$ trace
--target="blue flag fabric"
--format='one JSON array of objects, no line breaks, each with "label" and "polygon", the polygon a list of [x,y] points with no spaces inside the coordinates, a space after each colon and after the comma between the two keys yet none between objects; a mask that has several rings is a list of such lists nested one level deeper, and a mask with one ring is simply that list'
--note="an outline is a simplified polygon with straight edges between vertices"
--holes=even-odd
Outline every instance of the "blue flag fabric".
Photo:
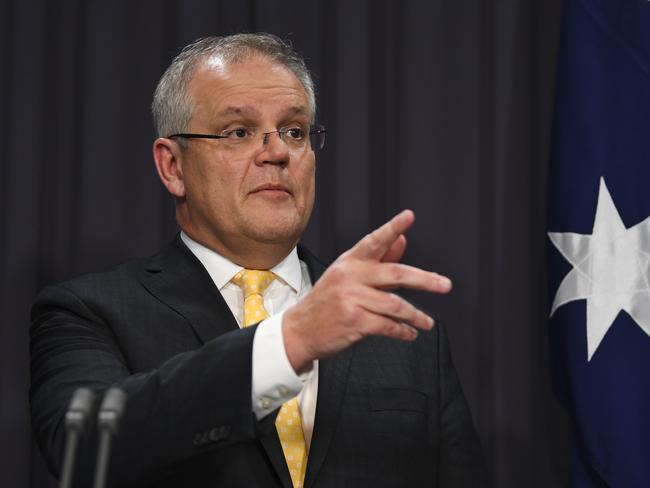
[{"label": "blue flag fabric", "polygon": [[649,488],[650,484],[650,0],[565,0],[562,43],[559,52],[555,121],[549,185],[549,295],[552,301],[550,327],[552,373],[556,392],[571,415],[573,434],[572,487]]}]

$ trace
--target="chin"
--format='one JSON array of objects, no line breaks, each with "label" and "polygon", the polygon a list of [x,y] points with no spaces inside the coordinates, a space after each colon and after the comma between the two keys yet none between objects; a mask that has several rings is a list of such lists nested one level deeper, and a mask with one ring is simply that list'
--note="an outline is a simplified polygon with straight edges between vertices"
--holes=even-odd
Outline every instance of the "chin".
[{"label": "chin", "polygon": [[253,236],[258,242],[262,242],[268,244],[282,244],[293,245],[298,241],[301,234],[301,230],[294,228],[287,228],[269,227],[264,229],[258,229]]},{"label": "chin", "polygon": [[275,216],[276,218],[271,217],[263,221],[258,222],[254,225],[249,227],[247,234],[256,241],[268,244],[285,244],[293,246],[299,239],[306,225],[298,218],[289,219],[277,218],[281,216]]},{"label": "chin", "polygon": [[293,246],[299,239],[306,227],[311,213],[311,206],[298,205],[294,202],[283,202],[282,204],[258,206],[246,209],[246,213],[240,214],[244,218],[240,221],[242,225],[241,230],[250,238],[261,243],[278,245],[284,244]]}]

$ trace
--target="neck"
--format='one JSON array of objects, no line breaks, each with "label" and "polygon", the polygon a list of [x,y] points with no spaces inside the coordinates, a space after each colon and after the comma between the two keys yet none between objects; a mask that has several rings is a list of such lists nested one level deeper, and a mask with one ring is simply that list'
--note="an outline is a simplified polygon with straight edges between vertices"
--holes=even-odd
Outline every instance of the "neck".
[{"label": "neck", "polygon": [[193,229],[187,229],[183,228],[183,232],[193,240],[224,257],[234,263],[247,269],[262,270],[267,270],[272,268],[282,261],[290,253],[297,243],[268,243],[253,241],[243,238],[227,245],[216,239],[211,239],[207,236],[193,231]]}]

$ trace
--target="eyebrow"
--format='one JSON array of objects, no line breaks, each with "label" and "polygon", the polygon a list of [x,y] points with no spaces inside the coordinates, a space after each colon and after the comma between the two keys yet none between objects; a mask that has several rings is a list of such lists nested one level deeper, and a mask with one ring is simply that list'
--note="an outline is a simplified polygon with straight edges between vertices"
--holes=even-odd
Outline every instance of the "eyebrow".
[{"label": "eyebrow", "polygon": [[226,107],[226,108],[218,114],[221,116],[232,115],[246,115],[257,114],[260,112],[253,107],[249,107],[243,106],[244,107],[235,106]]},{"label": "eyebrow", "polygon": [[309,111],[306,107],[302,106],[295,106],[293,107],[292,107],[286,111],[286,115],[302,115],[309,116]]},{"label": "eyebrow", "polygon": [[[229,106],[219,113],[219,116],[227,116],[232,115],[247,116],[258,115],[260,112],[255,108],[251,106]],[[283,115],[286,117],[294,115],[303,115],[309,117],[309,111],[306,107],[302,106],[293,106],[286,110]]]}]

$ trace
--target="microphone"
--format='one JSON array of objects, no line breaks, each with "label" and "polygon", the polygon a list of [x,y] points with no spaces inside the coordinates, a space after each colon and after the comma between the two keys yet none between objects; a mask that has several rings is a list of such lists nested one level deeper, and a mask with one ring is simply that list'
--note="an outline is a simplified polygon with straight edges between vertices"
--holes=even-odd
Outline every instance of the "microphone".
[{"label": "microphone", "polygon": [[106,392],[99,410],[97,423],[100,434],[99,446],[93,486],[95,488],[104,488],[106,480],[112,437],[117,434],[119,425],[126,401],[126,394],[120,388],[112,387]]},{"label": "microphone", "polygon": [[86,422],[92,410],[94,395],[90,389],[86,388],[78,388],[74,392],[65,416],[66,442],[63,464],[59,488],[69,488],[73,477],[76,454],[79,438],[83,433],[86,426]]}]

